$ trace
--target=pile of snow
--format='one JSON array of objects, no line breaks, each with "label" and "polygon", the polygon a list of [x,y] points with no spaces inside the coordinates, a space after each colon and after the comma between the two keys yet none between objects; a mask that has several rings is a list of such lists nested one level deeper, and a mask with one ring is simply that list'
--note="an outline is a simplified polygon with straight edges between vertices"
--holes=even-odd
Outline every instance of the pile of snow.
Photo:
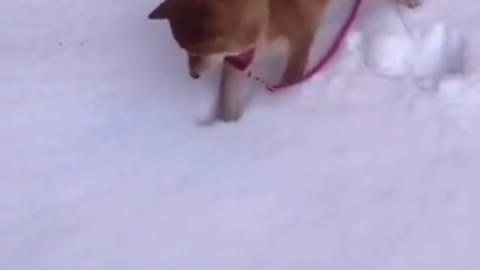
[{"label": "pile of snow", "polygon": [[[409,27],[398,7],[390,5],[383,5],[372,9],[373,13],[364,20],[361,34],[361,48],[367,65],[377,73],[383,75],[401,77],[411,76],[419,81],[421,87],[437,88],[441,79],[452,74],[459,74],[464,71],[465,53],[464,38],[460,32],[443,23],[439,23],[420,29]],[[385,22],[379,25],[379,21]]]}]

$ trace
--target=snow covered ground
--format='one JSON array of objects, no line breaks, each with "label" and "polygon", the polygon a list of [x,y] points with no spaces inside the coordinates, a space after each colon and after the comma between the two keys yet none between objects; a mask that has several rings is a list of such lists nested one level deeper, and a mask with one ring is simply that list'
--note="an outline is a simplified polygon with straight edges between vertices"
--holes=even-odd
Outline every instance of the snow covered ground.
[{"label": "snow covered ground", "polygon": [[254,83],[255,93],[241,122],[203,127],[196,124],[210,113],[216,82],[213,77],[194,82],[187,75],[185,58],[171,38],[166,24],[149,22],[145,17],[158,2],[154,0],[84,0],[18,0],[4,2],[0,10],[0,270],[153,269],[263,270],[267,269],[382,270],[471,270],[480,269],[480,126],[480,33],[480,5],[474,0],[425,0],[422,8],[412,11],[392,6],[378,0],[365,0],[359,19],[334,63],[308,83],[278,94],[270,94]]}]

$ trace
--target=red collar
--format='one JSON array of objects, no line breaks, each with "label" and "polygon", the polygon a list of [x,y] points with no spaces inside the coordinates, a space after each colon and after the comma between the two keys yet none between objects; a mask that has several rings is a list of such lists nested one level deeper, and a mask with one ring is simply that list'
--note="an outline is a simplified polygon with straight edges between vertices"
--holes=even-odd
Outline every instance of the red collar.
[{"label": "red collar", "polygon": [[226,56],[224,60],[236,68],[242,71],[245,71],[252,62],[255,55],[255,49],[253,48],[234,56]]}]

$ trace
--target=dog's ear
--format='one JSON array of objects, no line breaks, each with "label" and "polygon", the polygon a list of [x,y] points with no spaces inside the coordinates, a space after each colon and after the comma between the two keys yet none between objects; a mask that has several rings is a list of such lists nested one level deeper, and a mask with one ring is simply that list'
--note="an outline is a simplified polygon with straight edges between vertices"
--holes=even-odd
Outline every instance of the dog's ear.
[{"label": "dog's ear", "polygon": [[166,0],[162,3],[149,14],[148,18],[152,20],[156,20],[167,19],[171,10],[171,2],[170,0]]}]

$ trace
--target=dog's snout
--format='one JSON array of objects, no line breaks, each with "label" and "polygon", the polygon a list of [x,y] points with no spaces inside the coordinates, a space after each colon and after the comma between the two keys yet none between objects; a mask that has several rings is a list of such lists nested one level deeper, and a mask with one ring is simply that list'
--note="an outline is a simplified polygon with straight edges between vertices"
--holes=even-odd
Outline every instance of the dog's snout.
[{"label": "dog's snout", "polygon": [[190,76],[194,79],[199,79],[200,78],[200,74],[199,74],[196,72],[191,71],[190,74]]}]

